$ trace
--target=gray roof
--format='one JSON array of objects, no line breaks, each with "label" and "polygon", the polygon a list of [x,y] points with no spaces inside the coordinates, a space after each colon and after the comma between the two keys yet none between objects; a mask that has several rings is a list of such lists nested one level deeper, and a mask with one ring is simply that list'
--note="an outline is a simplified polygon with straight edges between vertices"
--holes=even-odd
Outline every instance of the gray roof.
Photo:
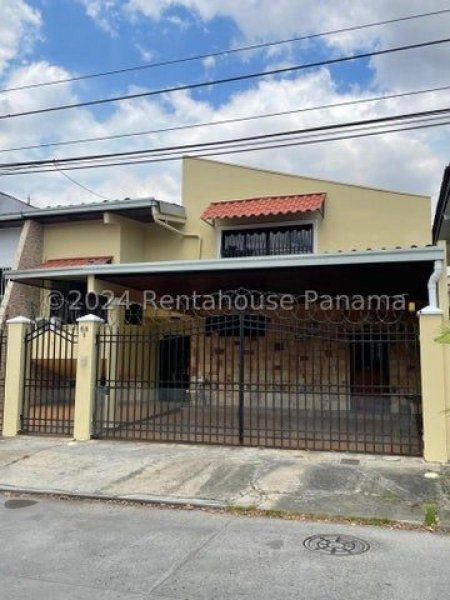
[{"label": "gray roof", "polygon": [[11,271],[6,274],[8,279],[25,282],[50,277],[55,279],[62,278],[84,277],[90,275],[100,276],[132,274],[137,275],[161,273],[172,273],[213,272],[235,270],[293,267],[310,267],[380,263],[427,262],[444,259],[444,249],[437,246],[403,248],[316,254],[268,256],[220,259],[186,260],[90,265],[75,267],[50,268],[42,267]]},{"label": "gray roof", "polygon": [[155,207],[164,216],[184,219],[186,215],[184,206],[178,204],[161,201],[151,197],[134,199],[128,198],[121,200],[81,204],[63,205],[52,207],[36,208],[19,201],[19,205],[13,210],[4,213],[0,212],[0,227],[8,227],[16,225],[25,220],[30,219],[43,223],[60,222],[72,219],[79,220],[100,218],[103,213],[109,212],[138,219],[145,223],[154,221],[150,210]]},{"label": "gray roof", "polygon": [[29,211],[36,210],[33,206],[6,193],[0,192],[0,215],[5,215],[17,213],[25,210]]}]

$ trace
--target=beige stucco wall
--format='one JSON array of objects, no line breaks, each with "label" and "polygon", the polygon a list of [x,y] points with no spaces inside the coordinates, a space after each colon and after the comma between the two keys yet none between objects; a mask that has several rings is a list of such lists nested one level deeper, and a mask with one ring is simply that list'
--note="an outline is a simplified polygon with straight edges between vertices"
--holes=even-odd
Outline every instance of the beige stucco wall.
[{"label": "beige stucco wall", "polygon": [[[185,158],[182,169],[182,200],[187,212],[186,225],[177,225],[180,231],[189,234],[198,234],[203,238],[201,258],[213,258],[217,256],[216,229],[200,219],[202,212],[210,202],[273,195],[313,193],[327,193],[324,218],[317,217],[317,251],[325,252],[373,249],[426,244],[431,243],[430,201],[428,197],[384,191],[293,175],[289,175],[201,159]],[[131,262],[191,259],[199,258],[198,240],[173,233],[156,224],[145,224],[119,217],[110,217],[105,221],[88,221],[44,226],[44,260],[82,256],[111,255],[114,262],[126,263]],[[312,215],[307,213],[304,218],[310,220]]]},{"label": "beige stucco wall", "polygon": [[68,258],[88,256],[113,256],[113,262],[120,262],[120,255],[121,251],[120,236],[121,231],[119,225],[106,225],[99,221],[85,221],[72,223],[45,225],[44,230],[44,240],[43,257],[44,261],[56,258]]},{"label": "beige stucco wall", "polygon": [[90,256],[113,256],[113,263],[129,263],[147,261],[173,260],[198,257],[198,242],[194,239],[184,238],[163,228],[156,224],[147,224],[135,222],[127,218],[114,218],[110,224],[99,221],[46,225],[44,236],[44,260]]},{"label": "beige stucco wall", "polygon": [[431,201],[429,197],[391,192],[292,175],[288,175],[200,159],[186,158],[183,162],[183,203],[188,213],[187,231],[199,233],[204,237],[203,258],[211,258],[217,256],[217,249],[214,228],[200,220],[201,213],[210,202],[266,196],[326,192],[325,217],[319,221],[318,242],[319,252],[360,249],[420,245],[431,244]]}]

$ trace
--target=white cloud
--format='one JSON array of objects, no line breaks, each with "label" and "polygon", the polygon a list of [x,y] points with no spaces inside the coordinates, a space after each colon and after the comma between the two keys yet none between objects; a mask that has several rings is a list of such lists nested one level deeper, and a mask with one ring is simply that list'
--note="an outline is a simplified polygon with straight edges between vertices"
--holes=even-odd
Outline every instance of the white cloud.
[{"label": "white cloud", "polygon": [[[98,118],[93,110],[81,109],[0,122],[0,147],[4,147],[171,127],[177,125],[287,110],[353,99],[362,95],[378,95],[380,90],[415,89],[442,82],[449,59],[448,49],[442,47],[412,55],[372,59],[373,78],[344,92],[326,69],[303,72],[291,80],[267,79],[254,82],[247,90],[237,92],[217,109],[209,102],[195,99],[186,92],[120,103],[112,107],[108,117]],[[218,157],[223,160],[318,177],[422,193],[436,194],[447,155],[448,129],[435,129],[306,146]],[[368,104],[364,104],[261,120],[115,140],[105,142],[0,155],[0,160],[13,160],[119,151],[201,142],[366,118],[443,106],[446,96],[444,92]],[[396,15],[424,11],[423,4],[417,0],[392,2],[385,0],[362,3],[339,0],[339,9],[329,11],[329,4],[321,0],[296,2],[281,0],[276,4],[265,0],[241,3],[210,0],[178,0],[206,22],[218,15],[232,16],[246,37],[258,37],[263,30],[266,38],[285,37],[293,32],[332,29],[348,24],[350,13],[354,24],[386,19]],[[71,176],[107,197],[116,197],[152,195],[172,202],[180,198],[180,164],[175,162],[144,165],[70,172]],[[65,180],[59,173],[44,175],[4,177],[0,183],[2,189],[23,197],[30,194],[36,203],[49,204],[97,200]],[[375,34],[345,36],[328,49],[334,52],[350,52],[362,47],[386,46],[443,36],[446,19],[416,21],[401,30],[396,26],[383,28]],[[78,98],[72,83],[55,87],[39,88],[31,94],[24,92],[0,97],[0,114],[60,103],[75,102]],[[1,84],[5,87],[70,76],[65,70],[44,62],[38,62],[16,70]],[[169,0],[128,0],[127,7],[135,15],[159,19],[173,3]],[[105,17],[119,9],[115,0],[82,0],[93,18]],[[425,10],[440,8],[443,3],[430,1]],[[285,55],[271,54],[266,59],[278,60]]]},{"label": "white cloud", "polygon": [[145,62],[150,62],[156,59],[156,53],[148,49],[142,45],[136,42],[135,47],[138,51],[142,60]]},{"label": "white cloud", "polygon": [[[165,19],[168,8],[183,6],[207,23],[217,17],[227,17],[233,20],[246,39],[263,40],[283,39],[293,36],[334,30],[361,24],[367,24],[437,10],[448,9],[448,4],[443,0],[429,0],[424,4],[423,0],[373,0],[369,2],[356,2],[352,0],[334,0],[331,8],[329,0],[277,0],[248,0],[244,2],[238,0],[127,0],[126,12],[156,20]],[[447,37],[450,26],[450,13],[442,15],[354,31],[321,38],[328,48],[344,53],[377,47],[390,47]],[[370,61],[375,71],[377,85],[403,87],[416,83],[419,72],[423,83],[432,85],[444,79],[450,59],[450,44],[376,58]]]},{"label": "white cloud", "polygon": [[32,45],[35,40],[41,26],[41,17],[39,11],[33,8],[23,0],[2,0],[1,4],[0,33],[0,74],[10,61],[18,55],[23,55],[31,50]]},{"label": "white cloud", "polygon": [[86,14],[104,31],[114,36],[116,35],[117,31],[118,4],[116,0],[78,0],[85,8]]},{"label": "white cloud", "polygon": [[[359,93],[340,94],[328,70],[324,69],[288,81],[266,80],[245,91],[235,93],[229,101],[217,109],[207,102],[194,99],[186,92],[168,95],[160,99],[145,99],[119,103],[107,119],[98,120],[89,109],[79,109],[51,115],[12,120],[0,128],[0,146],[5,147],[42,142],[172,127],[179,124],[228,119],[242,116],[281,111],[354,99]],[[444,134],[431,131],[420,133],[404,133],[369,138],[219,157],[223,160],[318,177],[421,193],[436,193],[446,157],[445,144],[441,144]],[[15,160],[55,156],[60,159],[67,156],[194,143],[313,126],[318,124],[367,118],[402,111],[402,99],[381,103],[365,104],[294,114],[289,116],[158,134],[91,144],[8,154],[8,159]],[[69,172],[71,176],[105,196],[115,198],[152,195],[170,201],[178,201],[180,197],[180,163],[169,162],[144,165]],[[40,205],[73,203],[97,199],[67,181],[60,173],[44,175],[4,177],[1,183],[2,189],[23,197],[29,195]],[[46,63],[37,63],[16,71],[9,83],[15,84],[68,76],[67,72]],[[17,92],[14,106],[26,109],[53,104],[51,88],[39,88],[34,95]],[[412,111],[434,106],[438,94],[411,98],[409,105]],[[70,83],[58,87],[58,101],[72,102],[78,99]],[[4,104],[0,107],[1,112],[8,111],[9,107]]]},{"label": "white cloud", "polygon": [[[372,23],[449,8],[445,0],[429,0],[425,3],[421,0],[372,0],[368,2],[356,2],[352,0],[334,0],[331,9],[329,0],[245,0],[143,0],[128,0],[124,3],[117,0],[80,0],[87,8],[88,14],[104,28],[114,30],[114,20],[120,12],[134,20],[146,18],[156,21],[164,20],[186,22],[169,10],[182,6],[206,24],[219,17],[226,17],[232,19],[246,40],[274,40]],[[320,38],[324,45],[335,53],[342,54],[377,48],[385,48],[416,43],[446,37],[450,28],[450,13],[407,21],[383,25]],[[418,74],[424,87],[438,85],[444,80],[450,60],[450,43],[439,46],[377,57],[370,60],[374,73],[374,83],[381,87],[403,89],[416,86]],[[293,49],[298,48],[299,44],[278,47],[282,54],[289,58]],[[248,54],[239,55],[244,62]],[[273,46],[268,55],[277,51]]]},{"label": "white cloud", "polygon": [[214,56],[209,56],[202,60],[202,64],[205,69],[209,70],[214,68],[216,64],[216,60]]}]

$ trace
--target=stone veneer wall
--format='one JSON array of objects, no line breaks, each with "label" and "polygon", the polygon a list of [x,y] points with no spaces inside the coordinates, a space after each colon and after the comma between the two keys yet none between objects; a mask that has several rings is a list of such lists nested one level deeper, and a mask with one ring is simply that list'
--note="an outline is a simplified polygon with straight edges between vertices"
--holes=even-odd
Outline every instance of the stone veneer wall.
[{"label": "stone veneer wall", "polygon": [[[4,399],[4,379],[7,343],[6,334],[6,319],[18,316],[26,316],[30,318],[36,317],[40,307],[41,289],[9,281],[7,285],[0,309],[0,330],[4,331],[5,336],[2,342],[0,357],[0,424],[2,423]],[[23,225],[15,258],[12,269],[24,269],[37,266],[42,263],[43,243],[43,229],[41,225],[33,221],[26,221]]]},{"label": "stone veneer wall", "polygon": [[[278,334],[269,330],[266,336],[246,338],[243,353],[244,363],[245,403],[262,401],[268,408],[295,407],[301,410],[351,410],[351,342],[324,337],[308,335],[304,337],[291,333]],[[234,337],[221,337],[214,333],[210,336],[196,335],[191,338],[191,387],[199,390],[199,382],[204,388],[207,400],[216,403],[238,404],[239,363],[239,339]],[[388,349],[389,367],[389,384],[392,395],[390,409],[392,413],[407,412],[413,407],[420,407],[414,397],[420,395],[420,378],[417,348],[413,341],[407,342],[392,342]]]},{"label": "stone veneer wall", "polygon": [[[308,336],[303,337],[287,332],[279,333],[269,331],[266,336],[246,338],[243,351],[244,363],[245,401],[258,403],[262,397],[269,408],[294,407],[301,409],[345,410],[349,406],[350,372],[349,348],[347,343],[342,341]],[[232,337],[221,337],[216,334],[210,336],[198,335],[191,339],[191,364],[190,377],[194,387],[198,387],[198,382],[203,382],[205,392],[211,394],[214,403],[238,404],[239,358],[239,339]]]},{"label": "stone veneer wall", "polygon": [[[8,282],[0,311],[0,327],[4,326],[5,321],[10,318],[17,316],[25,316],[31,318],[38,316],[41,300],[41,290],[38,288],[14,282]],[[42,262],[43,248],[43,227],[39,223],[29,220],[24,223],[21,234],[13,266],[13,270],[22,269],[26,269],[39,266]]]}]

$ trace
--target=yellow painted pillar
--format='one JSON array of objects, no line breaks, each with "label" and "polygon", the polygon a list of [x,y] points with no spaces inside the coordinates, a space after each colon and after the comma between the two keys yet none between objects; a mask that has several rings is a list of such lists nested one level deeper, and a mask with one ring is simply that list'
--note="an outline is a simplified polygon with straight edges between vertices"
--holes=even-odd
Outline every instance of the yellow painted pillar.
[{"label": "yellow painted pillar", "polygon": [[8,437],[16,436],[20,428],[20,416],[22,411],[24,387],[25,363],[25,335],[29,332],[31,320],[25,317],[18,316],[7,321],[8,329],[5,381],[4,415],[3,422],[3,436]]},{"label": "yellow painted pillar", "polygon": [[105,322],[99,317],[95,315],[87,315],[77,320],[79,328],[75,399],[74,426],[74,439],[81,441],[85,441],[91,439],[92,429],[93,414],[95,403],[97,357],[97,349],[96,338],[100,325]]},{"label": "yellow painted pillar", "polygon": [[445,349],[443,344],[436,342],[436,338],[441,334],[444,324],[444,315],[442,310],[432,307],[427,307],[419,312],[422,396],[424,460],[444,463],[448,461],[447,448],[447,421],[449,416],[446,412],[446,388]]}]

